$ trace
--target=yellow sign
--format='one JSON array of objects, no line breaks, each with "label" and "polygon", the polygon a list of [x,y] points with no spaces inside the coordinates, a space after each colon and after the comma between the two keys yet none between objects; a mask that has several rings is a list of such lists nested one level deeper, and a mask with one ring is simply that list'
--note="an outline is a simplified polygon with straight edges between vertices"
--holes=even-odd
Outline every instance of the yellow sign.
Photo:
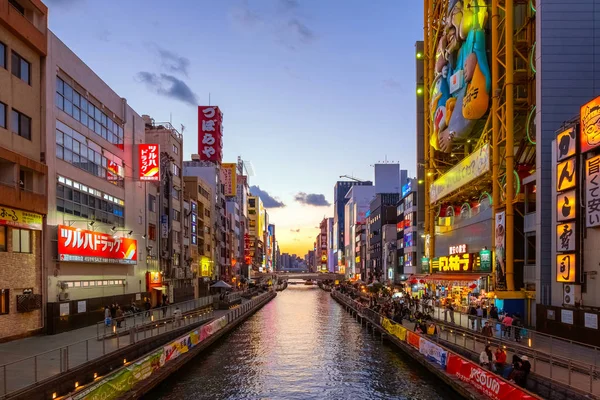
[{"label": "yellow sign", "polygon": [[430,188],[430,204],[434,203],[456,190],[466,185],[473,180],[488,172],[490,168],[490,144],[486,144],[462,160],[450,170],[433,182]]},{"label": "yellow sign", "polygon": [[222,176],[224,187],[224,196],[237,196],[237,165],[234,163],[223,163],[221,166],[222,172]]},{"label": "yellow sign", "polygon": [[355,261],[356,263],[360,263],[360,256],[356,256]]},{"label": "yellow sign", "polygon": [[566,283],[574,283],[576,280],[576,255],[573,253],[569,254],[557,254],[556,259],[556,281]]},{"label": "yellow sign", "polygon": [[600,127],[597,125],[600,120],[600,97],[598,97],[581,107],[580,113],[581,133],[580,143],[581,145],[581,152],[584,153],[600,145]]},{"label": "yellow sign", "polygon": [[199,261],[200,271],[200,275],[203,277],[209,277],[212,275],[211,264],[210,260],[208,257],[202,256],[200,260]]},{"label": "yellow sign", "polygon": [[572,156],[576,154],[576,138],[575,129],[576,128],[572,127],[558,134],[556,138],[557,161],[561,161]]},{"label": "yellow sign", "polygon": [[468,272],[473,270],[472,265],[472,254],[466,253],[461,255],[442,256],[438,259],[439,263],[440,271],[445,272]]},{"label": "yellow sign", "polygon": [[557,202],[556,200],[557,208],[557,221],[564,221],[576,218],[576,190],[571,190],[566,192],[557,194]]},{"label": "yellow sign", "polygon": [[35,230],[42,230],[43,220],[43,216],[39,214],[6,207],[0,207],[0,225],[12,226],[20,228]]},{"label": "yellow sign", "polygon": [[556,174],[556,190],[559,192],[573,188],[576,184],[576,163],[575,156],[562,162],[557,165]]}]

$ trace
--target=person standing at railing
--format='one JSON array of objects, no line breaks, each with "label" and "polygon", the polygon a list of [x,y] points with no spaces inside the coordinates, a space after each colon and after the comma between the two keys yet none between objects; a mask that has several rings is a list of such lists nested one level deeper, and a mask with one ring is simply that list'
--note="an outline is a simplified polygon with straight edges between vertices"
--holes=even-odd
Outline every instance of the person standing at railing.
[{"label": "person standing at railing", "polygon": [[117,328],[121,328],[121,324],[124,318],[123,317],[123,311],[120,306],[117,306],[116,313],[116,318]]},{"label": "person standing at railing", "polygon": [[502,336],[508,336],[509,339],[511,336],[511,331],[512,327],[513,319],[510,315],[511,314],[506,314],[502,319],[501,321],[503,326],[503,332]]},{"label": "person standing at railing", "polygon": [[163,315],[163,319],[166,318],[169,303],[168,300],[164,300],[166,301],[163,303],[162,313]]},{"label": "person standing at railing", "polygon": [[494,353],[496,360],[496,372],[500,375],[502,376],[506,365],[507,354],[506,353],[502,347],[498,346],[496,349],[495,354]]},{"label": "person standing at railing", "polygon": [[488,344],[480,354],[480,365],[490,370],[494,369],[496,360],[494,354],[493,354],[489,345]]},{"label": "person standing at railing", "polygon": [[111,312],[109,306],[105,306],[105,311],[104,316],[105,320],[105,324],[107,327],[111,326],[112,321],[111,320]]},{"label": "person standing at railing", "polygon": [[489,321],[486,321],[484,326],[481,331],[481,334],[486,337],[493,337],[494,335],[492,328]]},{"label": "person standing at railing", "polygon": [[469,319],[471,323],[471,329],[474,330],[475,330],[475,324],[477,316],[477,311],[474,305],[470,305],[472,306],[469,309]]},{"label": "person standing at railing", "polygon": [[179,327],[181,324],[182,317],[182,313],[178,306],[176,307],[173,313],[174,319],[174,323]]},{"label": "person standing at railing", "polygon": [[144,305],[146,313],[145,314],[146,317],[150,317],[150,314],[151,304],[148,298],[146,296]]}]

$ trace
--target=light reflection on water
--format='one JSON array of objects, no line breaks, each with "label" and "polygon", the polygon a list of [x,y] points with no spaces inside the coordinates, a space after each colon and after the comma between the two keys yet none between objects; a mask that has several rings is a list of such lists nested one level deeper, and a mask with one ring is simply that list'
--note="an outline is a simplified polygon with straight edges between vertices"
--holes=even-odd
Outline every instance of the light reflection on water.
[{"label": "light reflection on water", "polygon": [[446,385],[392,345],[382,344],[378,336],[374,337],[363,328],[326,293],[316,287],[291,285],[273,300],[209,350],[198,356],[143,398],[172,400],[187,399],[288,399],[294,400],[323,399],[460,399]]}]

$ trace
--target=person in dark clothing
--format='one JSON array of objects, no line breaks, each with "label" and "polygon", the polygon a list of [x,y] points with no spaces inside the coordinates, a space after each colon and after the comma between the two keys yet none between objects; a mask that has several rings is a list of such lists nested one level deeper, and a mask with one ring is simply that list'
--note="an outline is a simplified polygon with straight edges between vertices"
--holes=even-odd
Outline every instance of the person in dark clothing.
[{"label": "person in dark clothing", "polygon": [[497,320],[499,319],[498,310],[496,306],[492,306],[489,314],[491,319]]},{"label": "person in dark clothing", "polygon": [[513,376],[513,380],[520,386],[524,388],[526,387],[527,379],[531,369],[531,365],[529,361],[527,356],[522,356],[520,366],[519,364],[519,369],[515,372]]},{"label": "person in dark clothing", "polygon": [[150,315],[151,304],[148,298],[145,299],[144,307],[146,311],[145,316],[147,317],[151,316]]}]

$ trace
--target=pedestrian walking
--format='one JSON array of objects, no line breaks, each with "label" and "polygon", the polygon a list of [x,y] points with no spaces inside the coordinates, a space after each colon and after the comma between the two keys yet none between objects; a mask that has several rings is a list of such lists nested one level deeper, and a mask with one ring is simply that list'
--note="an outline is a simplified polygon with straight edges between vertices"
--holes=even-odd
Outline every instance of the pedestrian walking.
[{"label": "pedestrian walking", "polygon": [[480,304],[477,308],[476,310],[477,320],[477,330],[483,329],[482,328],[483,310]]},{"label": "pedestrian walking", "polygon": [[494,336],[493,328],[491,326],[489,321],[486,321],[484,326],[481,331],[482,335],[489,338]]},{"label": "pedestrian walking", "polygon": [[168,301],[168,300],[163,303],[162,314],[163,312],[163,318],[165,318],[167,313]]},{"label": "pedestrian walking", "polygon": [[176,307],[173,313],[174,318],[174,322],[178,327],[181,325],[182,317],[182,313],[178,306]]},{"label": "pedestrian walking", "polygon": [[145,315],[146,317],[150,317],[150,314],[151,304],[148,298],[145,298],[145,301],[144,306],[146,311]]},{"label": "pedestrian walking", "polygon": [[116,316],[117,328],[121,328],[121,324],[124,319],[123,315],[123,311],[120,306],[117,306],[116,312]]},{"label": "pedestrian walking", "polygon": [[111,312],[109,306],[105,306],[104,314],[105,322],[105,326],[110,327],[112,322],[111,319]]}]

